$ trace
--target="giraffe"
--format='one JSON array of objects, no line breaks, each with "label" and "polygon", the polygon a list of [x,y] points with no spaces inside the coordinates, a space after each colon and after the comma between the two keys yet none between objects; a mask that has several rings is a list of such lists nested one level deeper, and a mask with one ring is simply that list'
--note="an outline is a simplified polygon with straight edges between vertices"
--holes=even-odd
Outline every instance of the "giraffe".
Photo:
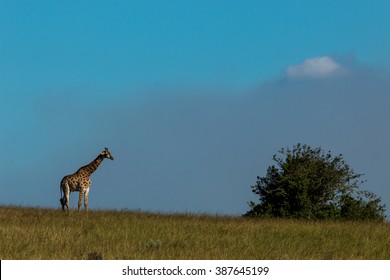
[{"label": "giraffe", "polygon": [[70,175],[65,176],[62,180],[60,186],[61,199],[60,199],[62,210],[65,210],[65,205],[69,212],[69,197],[71,192],[79,192],[78,207],[78,211],[80,211],[83,195],[84,197],[84,206],[87,211],[88,207],[88,197],[91,184],[91,179],[89,178],[92,173],[95,172],[103,160],[103,159],[107,158],[114,161],[114,158],[106,147],[105,150],[100,153],[95,160],[88,164],[80,168],[74,173]]}]

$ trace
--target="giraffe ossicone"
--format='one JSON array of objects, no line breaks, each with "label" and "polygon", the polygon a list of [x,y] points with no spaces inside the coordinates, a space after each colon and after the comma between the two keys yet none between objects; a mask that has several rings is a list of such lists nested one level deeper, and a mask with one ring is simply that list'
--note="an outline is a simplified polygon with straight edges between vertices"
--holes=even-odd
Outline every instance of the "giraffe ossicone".
[{"label": "giraffe ossicone", "polygon": [[92,173],[95,172],[101,163],[105,158],[112,160],[114,159],[107,147],[105,149],[90,163],[80,168],[74,173],[70,175],[65,176],[62,180],[60,186],[60,190],[61,196],[60,200],[62,208],[62,210],[65,210],[65,206],[70,211],[69,198],[71,192],[79,192],[78,206],[78,210],[80,210],[82,204],[82,200],[84,196],[84,206],[87,211],[88,207],[88,197],[91,184],[91,179],[89,178]]}]

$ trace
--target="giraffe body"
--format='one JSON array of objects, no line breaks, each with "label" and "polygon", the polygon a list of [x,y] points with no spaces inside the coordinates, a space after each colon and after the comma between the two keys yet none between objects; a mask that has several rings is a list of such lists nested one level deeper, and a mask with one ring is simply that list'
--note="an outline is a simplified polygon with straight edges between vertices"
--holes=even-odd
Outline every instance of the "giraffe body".
[{"label": "giraffe body", "polygon": [[61,202],[62,210],[65,210],[65,205],[68,211],[70,208],[69,201],[69,197],[71,192],[79,192],[78,206],[78,210],[80,210],[82,204],[82,200],[84,196],[84,206],[87,211],[88,207],[88,197],[91,183],[90,175],[98,168],[102,161],[106,158],[113,160],[114,158],[106,147],[105,150],[98,155],[96,159],[87,165],[80,168],[74,173],[70,175],[65,176],[62,180],[60,186],[61,197],[60,202]]}]

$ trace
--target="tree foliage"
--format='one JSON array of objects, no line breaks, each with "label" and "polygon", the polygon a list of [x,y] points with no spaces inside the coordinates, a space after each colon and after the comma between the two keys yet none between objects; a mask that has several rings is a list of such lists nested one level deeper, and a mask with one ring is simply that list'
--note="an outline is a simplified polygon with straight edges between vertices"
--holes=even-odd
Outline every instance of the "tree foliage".
[{"label": "tree foliage", "polygon": [[249,216],[278,217],[288,217],[318,219],[373,220],[384,220],[385,205],[381,205],[381,200],[373,192],[358,190],[364,181],[361,180],[362,174],[355,173],[340,155],[333,157],[330,152],[325,153],[321,148],[313,148],[307,145],[297,144],[292,148],[283,148],[279,150],[279,155],[274,155],[273,159],[276,164],[268,167],[265,177],[257,177],[256,185],[251,186],[253,193],[259,196],[260,203],[250,202],[251,210],[244,215]]}]

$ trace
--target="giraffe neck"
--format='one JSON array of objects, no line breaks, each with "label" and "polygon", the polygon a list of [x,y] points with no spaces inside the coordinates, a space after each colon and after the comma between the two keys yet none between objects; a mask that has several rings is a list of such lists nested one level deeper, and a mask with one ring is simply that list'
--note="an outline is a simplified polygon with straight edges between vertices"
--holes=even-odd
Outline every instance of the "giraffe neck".
[{"label": "giraffe neck", "polygon": [[80,172],[85,173],[89,176],[94,172],[95,172],[103,160],[104,158],[103,156],[99,154],[96,159],[87,165],[80,168],[77,172]]}]

